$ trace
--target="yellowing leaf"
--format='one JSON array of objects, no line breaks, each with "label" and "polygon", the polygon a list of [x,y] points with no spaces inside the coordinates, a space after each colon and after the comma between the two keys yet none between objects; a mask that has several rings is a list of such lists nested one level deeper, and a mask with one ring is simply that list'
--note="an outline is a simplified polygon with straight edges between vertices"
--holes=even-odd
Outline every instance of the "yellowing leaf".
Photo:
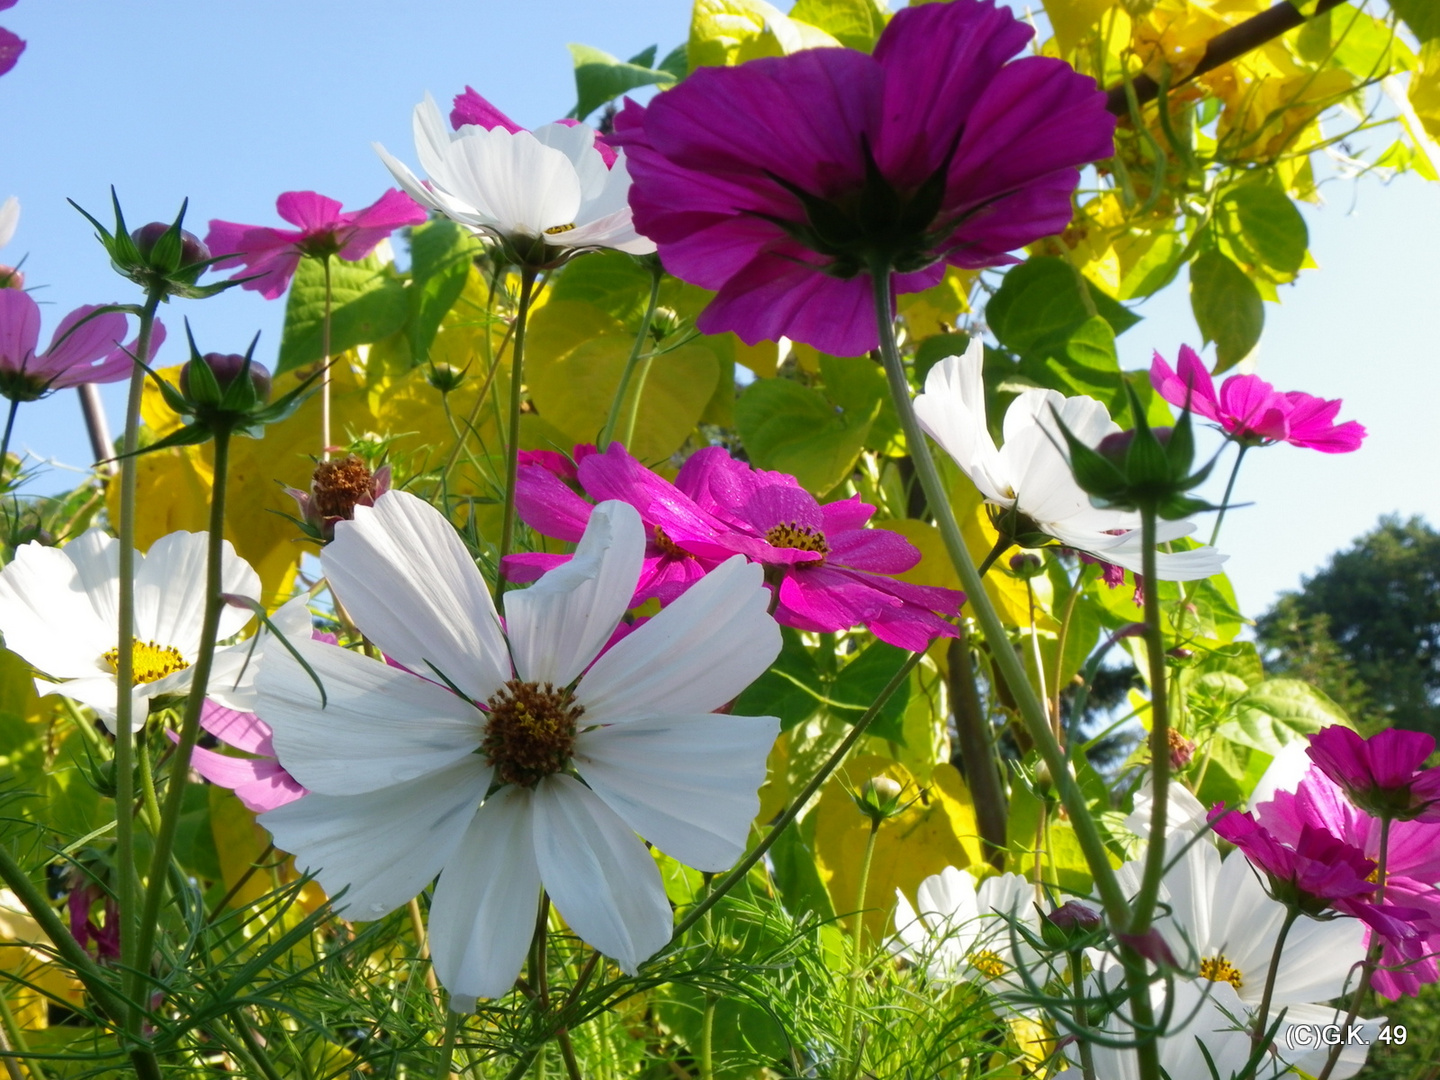
[{"label": "yellowing leaf", "polygon": [[785,55],[814,47],[839,47],[840,42],[822,30],[792,19],[764,0],[696,0],[693,10],[687,55],[692,70],[702,66],[731,66],[760,57]]},{"label": "yellowing leaf", "polygon": [[917,340],[953,330],[958,315],[969,310],[968,295],[978,276],[978,272],[951,267],[947,269],[944,278],[934,286],[921,292],[903,295],[898,298],[898,313],[905,319],[911,338]]}]

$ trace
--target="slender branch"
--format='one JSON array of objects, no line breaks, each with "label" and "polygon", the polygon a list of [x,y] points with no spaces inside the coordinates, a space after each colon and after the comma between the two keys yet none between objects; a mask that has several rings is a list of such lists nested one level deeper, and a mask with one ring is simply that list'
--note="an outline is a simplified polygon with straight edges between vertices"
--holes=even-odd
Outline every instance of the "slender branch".
[{"label": "slender branch", "polygon": [[1149,668],[1151,699],[1151,730],[1150,737],[1152,792],[1152,807],[1148,846],[1140,890],[1134,904],[1129,930],[1130,934],[1142,934],[1148,929],[1159,891],[1166,858],[1166,830],[1170,774],[1168,672],[1165,656],[1156,570],[1157,564],[1157,516],[1153,508],[1142,508],[1142,582],[1146,649]]},{"label": "slender branch", "polygon": [[[659,289],[663,272],[657,260],[651,269],[651,285],[647,307],[633,346],[625,365],[598,442],[601,451],[607,449],[613,436],[632,376],[646,344],[658,302]],[[634,408],[628,426],[630,432],[625,441],[628,450],[634,427]],[[636,410],[644,386],[636,390]]]},{"label": "slender branch", "polygon": [[497,594],[503,591],[505,584],[503,560],[512,551],[515,519],[515,500],[518,475],[519,439],[525,339],[536,274],[534,269],[525,266],[521,270],[521,283],[512,352],[512,366],[507,455],[507,471],[502,529],[497,567]]},{"label": "slender branch", "polygon": [[947,650],[949,691],[962,770],[973,799],[979,832],[989,860],[998,869],[1002,866],[1006,844],[1006,822],[1008,809],[994,756],[991,736],[977,688],[966,628],[962,619],[957,637],[950,642]]},{"label": "slender branch", "polygon": [[1238,444],[1238,453],[1229,476],[1222,500],[1209,543],[1212,547],[1216,544],[1224,518],[1229,509],[1231,496],[1245,455],[1249,448],[1248,444],[1242,442]]},{"label": "slender branch", "polygon": [[[19,398],[12,398],[10,404],[2,438],[0,438],[0,491],[5,490],[4,479],[4,471],[8,461],[8,451],[14,424],[20,403]],[[20,470],[17,466],[16,479],[18,480]]]},{"label": "slender branch", "polygon": [[1292,906],[1287,909],[1286,915],[1275,943],[1269,964],[1260,1007],[1256,1020],[1255,1031],[1262,1038],[1266,1031],[1274,987],[1285,943],[1292,926],[1300,914],[1299,906]]},{"label": "slender branch", "polygon": [[108,475],[114,475],[118,468],[117,463],[112,460],[114,449],[102,401],[97,385],[84,383],[76,387],[95,460],[100,463]]},{"label": "slender branch", "polygon": [[332,284],[331,256],[327,253],[322,260],[324,279],[324,306],[322,326],[322,362],[324,366],[321,380],[321,422],[322,433],[321,460],[327,462],[330,458],[331,432],[331,385],[332,381],[331,362]]},{"label": "slender branch", "polygon": [[[1182,85],[1242,56],[1306,22],[1308,18],[1290,2],[1281,2],[1210,39],[1200,60],[1188,74],[1173,85]],[[1159,82],[1146,73],[1129,81],[1138,106],[1156,99],[1160,89]],[[1107,89],[1107,110],[1118,117],[1129,114],[1126,83]],[[1344,0],[1319,0],[1311,17],[1317,16],[1339,5]]]}]

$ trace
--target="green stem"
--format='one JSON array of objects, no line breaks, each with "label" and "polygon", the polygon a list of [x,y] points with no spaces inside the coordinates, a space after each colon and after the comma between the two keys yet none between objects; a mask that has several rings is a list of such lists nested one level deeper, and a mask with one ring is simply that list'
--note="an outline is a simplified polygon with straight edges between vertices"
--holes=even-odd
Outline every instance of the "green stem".
[{"label": "green stem", "polygon": [[[663,272],[657,262],[651,269],[651,285],[647,307],[632,349],[623,371],[598,443],[601,452],[608,448],[614,434],[622,404],[625,399],[629,384],[648,339],[650,329],[658,303],[659,289]],[[634,418],[643,389],[643,382],[635,393],[635,407],[630,410],[627,426],[630,431],[624,441],[629,450],[634,426]]]},{"label": "green stem", "polygon": [[628,449],[633,443],[635,429],[638,419],[639,404],[643,394],[654,359],[654,356],[646,356],[641,363],[635,389],[627,408],[625,424],[621,434],[623,442]]},{"label": "green stem", "polygon": [[331,433],[331,355],[332,289],[331,256],[327,253],[322,260],[324,279],[324,307],[322,323],[322,362],[324,366],[321,378],[321,433],[322,437],[321,460],[328,461],[330,457]]},{"label": "green stem", "polygon": [[519,437],[525,341],[536,271],[525,266],[521,271],[521,283],[512,352],[512,367],[507,455],[507,471],[501,539],[497,567],[497,598],[504,591],[505,579],[502,560],[512,551],[515,519],[515,495],[518,477]]},{"label": "green stem", "polygon": [[1244,443],[1240,443],[1238,453],[1228,479],[1222,500],[1209,543],[1212,547],[1216,544],[1222,524],[1229,507],[1232,493],[1245,455],[1250,447]]},{"label": "green stem", "polygon": [[439,1073],[440,1080],[447,1080],[452,1074],[453,1061],[460,1014],[451,1009],[447,1009],[445,1025],[441,1048],[441,1067]]},{"label": "green stem", "polygon": [[[0,1048],[6,1052],[4,1060],[13,1080],[26,1080],[19,1067],[20,1059],[28,1058],[30,1052],[28,1044],[16,1021],[3,992],[0,992],[0,1044]],[[47,1080],[46,1074],[37,1062],[31,1059],[25,1062],[32,1080]]]},{"label": "green stem", "polygon": [[860,1048],[854,1044],[856,1021],[855,1003],[858,992],[858,985],[864,969],[861,957],[864,941],[864,913],[866,909],[868,882],[881,819],[877,817],[872,819],[860,870],[852,936],[852,963],[848,978],[844,1035],[842,1039],[842,1048],[849,1058],[844,1076],[853,1077],[857,1075],[860,1067]]},{"label": "green stem", "polygon": [[[134,784],[133,767],[133,694],[134,596],[138,432],[146,371],[138,361],[134,366],[129,385],[121,452],[118,545],[117,651],[116,672],[117,693],[114,758],[116,774],[116,835],[117,901],[121,931],[122,969],[136,971],[137,913],[135,904],[138,888],[135,872],[133,837]],[[140,316],[136,360],[148,362],[155,314],[164,289],[148,294]],[[129,1036],[139,1035],[139,1018],[127,1008],[115,1015]]]},{"label": "green stem", "polygon": [[169,865],[187,786],[191,755],[199,736],[199,723],[210,675],[224,601],[221,594],[224,551],[223,535],[230,432],[221,428],[214,435],[214,475],[209,524],[205,600],[201,637],[179,738],[170,766],[169,779],[152,856],[136,943],[135,999],[144,1000],[146,982]]},{"label": "green stem", "polygon": [[889,269],[883,266],[872,270],[873,291],[882,358],[911,459],[972,609],[1002,677],[1011,689],[1021,718],[1051,772],[1111,923],[1119,928],[1128,925],[1129,907],[1109,862],[1109,854],[1080,789],[1059,746],[1051,732],[1044,705],[1037,698],[1020,661],[991,602],[966,547],[928,447],[913,410],[908,379],[896,344],[890,310]]},{"label": "green stem", "polygon": [[1254,1030],[1259,1036],[1263,1037],[1267,1027],[1274,986],[1277,976],[1284,945],[1291,928],[1301,913],[1297,905],[1287,908],[1286,915],[1276,940],[1268,968],[1266,980]]},{"label": "green stem", "polygon": [[[1372,930],[1372,942],[1362,967],[1360,980],[1352,999],[1344,1024],[1344,1030],[1348,1030],[1355,1020],[1370,986],[1373,975],[1383,952],[1383,941],[1378,933]],[[1376,874],[1377,886],[1374,903],[1383,903],[1386,889],[1386,873],[1391,820],[1388,816],[1381,819],[1381,829]],[[1325,1067],[1315,1080],[1328,1080],[1338,1063],[1343,1046],[1342,1042],[1331,1048]]]},{"label": "green stem", "polygon": [[141,792],[141,809],[147,827],[154,836],[159,831],[161,816],[153,776],[148,745],[144,739],[136,745],[136,753]]},{"label": "green stem", "polygon": [[922,650],[910,655],[831,755],[776,821],[767,834],[740,862],[717,881],[707,894],[677,925],[671,939],[672,944],[692,927],[731,889],[735,886],[764,855],[784,831],[803,810],[810,800],[858,742],[890,697],[906,679],[924,654]]},{"label": "green stem", "polygon": [[1136,898],[1128,931],[1133,934],[1143,934],[1148,930],[1159,892],[1166,859],[1166,830],[1170,773],[1168,673],[1165,656],[1156,570],[1157,560],[1157,517],[1154,508],[1142,508],[1142,583],[1146,649],[1149,668],[1151,699],[1151,729],[1150,736],[1152,795],[1152,808],[1147,851],[1140,891]]},{"label": "green stem", "polygon": [[[1088,1025],[1083,984],[1083,953],[1077,949],[1068,953],[1072,987],[1074,994],[1072,1001],[1072,1015],[1078,1028],[1083,1029]],[[1078,1043],[1078,1047],[1084,1080],[1097,1080],[1094,1065],[1092,1048],[1089,1042],[1081,1038]]]},{"label": "green stem", "polygon": [[[8,449],[20,402],[18,398],[11,400],[2,440],[0,438],[0,491],[5,490],[4,477],[4,470],[8,462]],[[16,480],[19,476],[19,469],[17,464]]]}]

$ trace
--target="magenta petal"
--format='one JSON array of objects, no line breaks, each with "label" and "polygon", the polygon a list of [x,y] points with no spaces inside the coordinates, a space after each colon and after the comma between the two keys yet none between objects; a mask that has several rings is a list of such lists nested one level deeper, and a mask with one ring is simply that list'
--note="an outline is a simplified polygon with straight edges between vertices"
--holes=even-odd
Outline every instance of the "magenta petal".
[{"label": "magenta petal", "polygon": [[516,510],[522,521],[535,530],[545,535],[569,542],[578,542],[583,535],[593,507],[553,474],[541,466],[530,465],[521,468],[517,473],[516,496]]},{"label": "magenta petal", "polygon": [[242,239],[252,226],[215,219],[209,221],[209,229],[203,241],[217,260],[212,266],[222,268],[239,264],[239,260],[221,257],[235,255],[243,250]]},{"label": "magenta petal", "polygon": [[1278,410],[1287,415],[1289,411],[1283,397],[1276,393],[1272,385],[1255,375],[1236,375],[1226,379],[1220,390],[1220,403],[1223,423],[1227,430],[1243,438],[1260,434],[1259,425],[1268,412]]},{"label": "magenta petal", "polygon": [[882,574],[902,573],[914,567],[921,559],[921,552],[902,535],[883,529],[855,529],[836,534],[827,532],[831,561],[839,565]]},{"label": "magenta petal", "polygon": [[26,47],[26,42],[7,29],[0,28],[0,77],[9,72],[15,65]]},{"label": "magenta petal", "polygon": [[803,489],[780,485],[766,485],[753,493],[743,506],[742,516],[758,533],[763,534],[777,525],[788,525],[821,533],[824,528],[824,516],[815,498]]},{"label": "magenta petal", "polygon": [[906,608],[898,611],[888,610],[872,617],[867,624],[872,633],[881,641],[912,652],[924,651],[938,637],[955,638],[958,634],[957,628],[929,611]]},{"label": "magenta petal", "polygon": [[502,561],[502,569],[507,580],[513,583],[520,584],[536,581],[546,572],[568,562],[574,557],[570,554],[516,553],[505,557]]},{"label": "magenta petal", "polygon": [[[123,340],[126,332],[126,316],[115,311],[93,316],[97,306],[84,306],[73,311],[63,319],[53,336],[51,347],[38,363],[37,370],[57,388],[89,381],[114,381],[108,378],[95,378],[90,372],[92,362],[105,359]],[[122,374],[129,371],[128,363]]]},{"label": "magenta petal", "polygon": [[217,786],[233,790],[242,805],[253,812],[262,813],[303,797],[307,792],[277,761],[233,758],[196,747],[192,753],[192,766],[204,778]]},{"label": "magenta petal", "polygon": [[1179,351],[1178,371],[1173,371],[1157,350],[1153,356],[1150,375],[1153,388],[1169,403],[1183,409],[1188,406],[1196,414],[1217,423],[1221,422],[1219,403],[1213,381],[1206,367],[1194,350],[1183,344]]},{"label": "magenta petal", "polygon": [[[113,350],[98,363],[80,372],[70,373],[75,377],[65,376],[55,385],[64,386],[77,385],[82,382],[108,383],[128,377],[133,368],[134,358],[138,355],[139,341],[138,335],[129,342]],[[157,318],[153,323],[148,356],[145,362],[153,365],[154,357],[166,339],[167,331],[162,321]]]},{"label": "magenta petal", "polygon": [[696,582],[700,580],[714,564],[715,560],[703,560],[696,558],[676,558],[665,556],[645,558],[631,606],[637,606],[652,598],[656,599],[663,605],[669,605]]},{"label": "magenta petal", "polygon": [[875,507],[863,502],[858,494],[847,499],[835,501],[822,505],[823,525],[827,537],[849,530],[858,530],[863,529],[875,512]]},{"label": "magenta petal", "polygon": [[254,714],[226,708],[207,698],[202,707],[200,724],[203,729],[224,743],[246,752],[263,756],[274,757],[273,732],[269,725]]},{"label": "magenta petal", "polygon": [[728,281],[697,319],[696,327],[705,333],[735,332],[747,345],[788,337],[835,356],[860,356],[879,345],[869,276],[864,274],[848,280],[828,276],[812,265],[787,255],[763,254]]},{"label": "magenta petal", "polygon": [[587,456],[577,464],[580,480],[587,493],[598,502],[613,499],[627,502],[638,510],[645,524],[660,527],[678,544],[688,538],[714,537],[718,532],[714,523],[687,496],[636,460],[618,443],[613,443],[606,452]]},{"label": "magenta petal", "polygon": [[40,332],[41,318],[38,305],[26,292],[14,289],[0,289],[0,366],[9,371],[19,371],[31,367]]},{"label": "magenta petal", "polygon": [[512,133],[526,130],[509,118],[471,87],[467,85],[464,92],[455,96],[450,119],[453,128],[457,130],[465,125],[473,125],[490,130],[498,127]]},{"label": "magenta petal", "polygon": [[342,224],[342,203],[313,191],[293,191],[283,193],[277,198],[276,207],[280,217],[301,229],[307,234],[327,232]]},{"label": "magenta petal", "polygon": [[1329,401],[1300,392],[1292,392],[1285,395],[1290,407],[1289,420],[1290,433],[1288,441],[1293,445],[1331,453],[1351,452],[1359,449],[1367,430],[1355,420],[1334,426],[1333,421],[1343,403],[1339,400]]},{"label": "magenta petal", "polygon": [[780,585],[780,606],[776,613],[777,621],[786,622],[780,612],[787,610],[798,614],[823,632],[833,632],[865,624],[874,615],[886,607],[899,607],[897,600],[855,581],[851,577],[821,567],[797,570],[786,574]]}]

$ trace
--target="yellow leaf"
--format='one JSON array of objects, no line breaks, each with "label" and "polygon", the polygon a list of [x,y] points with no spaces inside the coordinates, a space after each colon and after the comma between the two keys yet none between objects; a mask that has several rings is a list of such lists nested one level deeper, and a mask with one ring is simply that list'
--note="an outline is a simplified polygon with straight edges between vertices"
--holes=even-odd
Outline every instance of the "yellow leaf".
[{"label": "yellow leaf", "polygon": [[[890,929],[896,888],[912,897],[919,882],[951,865],[960,868],[982,862],[972,800],[958,772],[947,763],[936,766],[922,798],[902,813],[883,822],[877,835],[864,901],[866,931],[878,938]],[[868,754],[853,756],[825,785],[815,811],[815,850],[818,870],[839,912],[850,914],[857,910],[860,867],[870,832],[870,822],[855,806],[849,792],[856,791],[871,777],[885,774],[903,785],[907,799],[921,793],[918,785],[905,767],[883,757]]]},{"label": "yellow leaf", "polygon": [[769,341],[763,341],[754,346],[748,346],[735,337],[734,342],[734,357],[737,362],[752,371],[757,377],[766,378],[775,377],[778,366],[778,343]]},{"label": "yellow leaf", "polygon": [[1102,15],[1113,8],[1112,0],[1043,0],[1043,6],[1054,30],[1056,39],[1062,54],[1070,54],[1098,23]]},{"label": "yellow leaf", "polygon": [[839,47],[840,43],[832,36],[819,29],[792,19],[764,0],[695,0],[686,57],[692,69],[704,66],[731,66],[756,58],[785,55],[814,47]]},{"label": "yellow leaf", "polygon": [[958,315],[969,310],[968,295],[978,276],[978,271],[947,268],[944,278],[934,286],[921,292],[899,296],[897,304],[899,314],[905,319],[911,339],[919,340],[953,329]]}]

